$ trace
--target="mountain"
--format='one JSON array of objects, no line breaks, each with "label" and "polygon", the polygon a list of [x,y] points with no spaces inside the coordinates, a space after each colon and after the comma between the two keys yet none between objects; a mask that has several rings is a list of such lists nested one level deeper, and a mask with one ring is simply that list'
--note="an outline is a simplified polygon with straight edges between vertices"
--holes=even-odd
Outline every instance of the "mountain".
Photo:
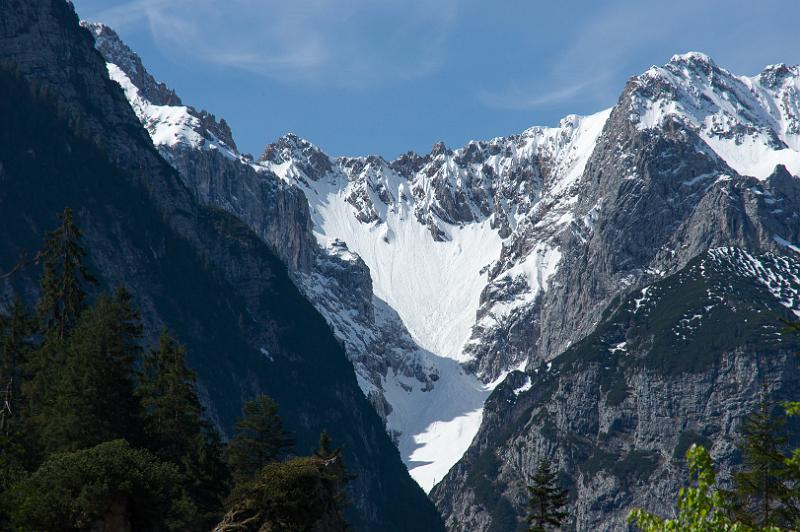
[{"label": "mountain", "polygon": [[[407,153],[390,162],[379,156],[332,157],[305,139],[290,133],[268,145],[257,160],[238,152],[179,102],[148,100],[149,82],[125,48],[107,28],[92,26],[110,73],[122,87],[153,142],[198,198],[238,216],[288,262],[292,280],[328,321],[354,365],[359,384],[383,418],[414,478],[431,493],[451,530],[512,530],[524,512],[524,483],[539,458],[548,456],[573,478],[577,529],[618,530],[629,507],[639,504],[664,512],[680,480],[682,447],[696,435],[709,444],[726,477],[738,459],[730,442],[762,382],[773,382],[774,393],[788,397],[797,377],[789,340],[775,340],[777,319],[800,309],[797,297],[787,298],[798,284],[795,262],[800,238],[800,70],[777,64],[752,77],[733,75],[699,52],[680,55],[629,80],[614,108],[586,117],[568,116],[555,127],[533,127],[519,134],[451,149],[438,142],[428,154]],[[653,294],[666,292],[649,318],[631,311]],[[669,434],[679,419],[687,436]],[[725,304],[713,307],[712,293]],[[717,284],[730,275],[727,288]]]},{"label": "mountain", "polygon": [[[80,26],[71,4],[60,0],[11,0],[0,4],[0,112],[4,118],[0,133],[0,236],[0,263],[4,272],[16,264],[23,251],[35,252],[65,206],[71,206],[84,233],[89,264],[107,290],[124,283],[143,312],[148,339],[153,340],[164,326],[188,347],[191,365],[198,372],[201,396],[212,421],[226,433],[240,412],[241,402],[261,392],[274,396],[302,454],[316,448],[320,431],[327,428],[336,444],[345,448],[345,460],[357,477],[352,483],[349,517],[355,530],[442,530],[441,520],[432,504],[407,473],[378,415],[362,394],[351,365],[325,321],[296,288],[280,255],[238,219],[222,210],[203,205],[156,149],[118,85],[109,79],[106,63],[94,48],[94,37]],[[0,290],[5,301],[13,290],[31,300],[37,294],[37,268],[29,266],[3,281]],[[213,145],[235,149],[221,122],[197,112],[190,117],[206,123]],[[155,83],[147,89],[161,98],[160,104],[178,105],[176,97]]]},{"label": "mountain", "polygon": [[[453,359],[482,380],[486,394],[511,371],[553,358],[594,330],[611,300],[678,271],[698,254],[714,246],[735,245],[751,251],[793,252],[786,244],[798,241],[797,195],[798,141],[798,67],[772,66],[753,78],[735,76],[714,64],[710,58],[697,53],[681,55],[630,80],[615,108],[587,117],[569,116],[554,128],[533,127],[519,135],[472,143],[453,151],[438,143],[427,156],[408,153],[389,163],[378,156],[331,158],[307,141],[290,134],[267,147],[258,164],[302,189],[309,201],[316,236],[321,243],[342,240],[369,265],[376,296],[396,311],[416,342],[440,360]],[[437,403],[437,384],[447,406],[442,417],[426,416],[424,430],[409,425],[417,447],[399,446],[414,475],[427,488],[433,479],[414,459],[434,460],[435,479],[463,447],[462,442],[470,440],[481,414],[472,399],[473,384],[465,386],[440,371],[441,380],[426,393],[423,386],[406,383],[405,393],[388,395],[390,405],[406,403],[403,411],[426,412]],[[443,453],[438,443],[455,438],[459,443]],[[453,418],[452,398],[463,403]],[[403,426],[390,412],[388,423]]]},{"label": "mountain", "polygon": [[[800,309],[796,291],[799,179],[787,170],[797,164],[798,68],[770,67],[754,78],[734,76],[700,53],[681,55],[630,80],[612,111],[581,177],[572,220],[561,234],[563,257],[539,306],[538,356],[527,363],[528,376],[544,373],[548,363],[559,370],[547,386],[538,378],[513,377],[488,400],[481,428],[467,453],[432,493],[451,530],[512,530],[524,514],[524,483],[541,457],[551,457],[573,480],[575,528],[618,530],[630,508],[639,504],[666,514],[681,479],[681,452],[694,433],[702,437],[726,478],[738,459],[732,447],[742,418],[753,409],[754,391],[766,382],[777,397],[793,397],[797,376],[793,343],[774,337],[780,318],[796,318]],[[652,291],[670,293],[642,324],[633,323],[617,305],[639,306]],[[753,152],[780,164],[770,167],[757,163]],[[519,407],[512,389],[532,400]],[[709,268],[709,278],[695,279],[704,266]],[[719,309],[712,304],[715,296],[726,303]],[[725,292],[711,283],[730,282]],[[718,248],[736,251],[720,258]]]},{"label": "mountain", "polygon": [[677,487],[686,481],[685,453],[692,443],[703,444],[712,453],[721,481],[729,483],[733,467],[742,461],[736,445],[742,420],[757,407],[762,383],[769,383],[771,397],[778,400],[796,399],[800,376],[796,355],[800,347],[800,338],[782,336],[779,318],[790,319],[798,307],[800,257],[766,254],[754,255],[733,246],[705,251],[679,271],[613,302],[594,332],[555,358],[523,372],[514,372],[493,393],[486,404],[482,426],[468,452],[432,493],[451,530],[521,530],[527,510],[527,483],[539,460],[546,457],[558,463],[571,495],[570,527],[579,530],[626,530],[626,515],[633,507],[645,507],[662,515],[672,515]]},{"label": "mountain", "polygon": [[[581,173],[608,112],[587,118],[570,116],[557,128],[533,128],[519,136],[471,145],[455,153],[438,144],[428,157],[409,153],[390,164],[379,157],[332,159],[306,140],[290,134],[269,145],[257,163],[237,151],[232,142],[223,142],[198,116],[213,116],[182,105],[177,96],[147,74],[139,59],[111,29],[101,24],[84,23],[95,34],[98,49],[107,58],[110,77],[120,84],[160,153],[173,165],[200,200],[232,212],[246,222],[289,263],[294,281],[324,315],[346,347],[363,389],[385,420],[414,476],[427,489],[448,470],[466,448],[478,427],[482,403],[509,367],[523,365],[530,352],[515,353],[510,361],[486,361],[482,382],[460,363],[473,359],[482,346],[471,345],[462,353],[480,308],[482,328],[489,328],[516,309],[535,299],[547,276],[517,301],[480,304],[481,292],[487,289],[487,267],[500,257],[503,241],[541,213],[542,198],[550,204],[548,218],[561,223],[571,198],[568,181],[551,179],[558,174],[573,182]],[[510,300],[529,287],[519,276],[540,267],[552,267],[559,254],[554,245],[543,243],[531,263],[492,272],[492,289]],[[154,85],[171,95],[169,102],[158,92],[149,100]]]}]

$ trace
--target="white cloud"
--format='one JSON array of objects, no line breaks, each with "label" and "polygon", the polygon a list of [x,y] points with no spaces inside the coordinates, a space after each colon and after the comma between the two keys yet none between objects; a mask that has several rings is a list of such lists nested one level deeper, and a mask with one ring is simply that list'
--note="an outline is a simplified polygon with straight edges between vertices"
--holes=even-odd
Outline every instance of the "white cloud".
[{"label": "white cloud", "polygon": [[620,70],[629,65],[629,60],[646,42],[650,45],[674,29],[667,24],[652,25],[653,12],[658,9],[651,4],[639,5],[626,3],[605,9],[600,16],[586,20],[582,25],[577,25],[565,29],[563,46],[556,47],[552,57],[550,70],[536,79],[506,88],[483,91],[480,95],[481,102],[490,107],[512,109],[533,109],[560,103],[590,100],[597,103],[598,109],[608,104],[608,99],[614,99],[620,92]]},{"label": "white cloud", "polygon": [[[786,11],[786,2],[771,0],[755,3],[745,0],[672,0],[668,2],[643,2],[639,0],[622,0],[607,4],[590,17],[578,17],[564,26],[560,42],[540,42],[550,70],[528,73],[512,83],[479,92],[480,100],[488,107],[506,109],[533,109],[561,103],[593,103],[598,110],[616,102],[625,79],[641,72],[653,64],[666,62],[674,54],[695,50],[708,53],[720,64],[738,73],[755,74],[768,62],[783,61],[792,62],[800,49],[800,45],[785,38],[788,28],[777,29],[786,19],[794,20]],[[777,31],[764,31],[773,26]],[[548,19],[547,24],[557,23]]]},{"label": "white cloud", "polygon": [[501,109],[535,109],[572,100],[593,87],[606,80],[608,75],[601,76],[584,80],[568,85],[557,87],[544,93],[529,89],[522,89],[516,86],[502,91],[484,91],[480,93],[480,100],[489,107]]},{"label": "white cloud", "polygon": [[135,25],[146,25],[161,50],[175,57],[227,66],[281,79],[348,87],[374,86],[420,77],[435,71],[445,61],[447,37],[457,13],[457,0],[398,0],[391,2],[372,0],[225,0],[135,0],[127,4],[101,11],[92,17],[117,28]]}]

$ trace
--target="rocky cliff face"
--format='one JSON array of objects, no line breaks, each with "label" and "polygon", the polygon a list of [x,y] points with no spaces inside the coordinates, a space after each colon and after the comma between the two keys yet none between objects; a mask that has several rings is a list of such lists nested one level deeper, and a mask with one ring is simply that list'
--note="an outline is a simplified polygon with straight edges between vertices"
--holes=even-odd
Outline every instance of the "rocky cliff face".
[{"label": "rocky cliff face", "polygon": [[699,255],[680,271],[613,303],[594,332],[549,362],[510,375],[487,401],[482,427],[464,457],[431,493],[452,531],[499,531],[520,529],[527,511],[527,481],[544,457],[556,462],[571,493],[569,530],[625,530],[627,512],[640,506],[664,515],[671,515],[678,487],[686,481],[684,454],[692,443],[704,444],[711,452],[723,482],[729,481],[732,468],[741,460],[736,448],[741,420],[755,409],[762,385],[767,383],[771,397],[778,400],[796,397],[800,368],[795,357],[800,339],[780,335],[781,318],[789,318],[798,307],[800,258],[767,254],[754,256],[738,248],[717,248]]},{"label": "rocky cliff face", "polygon": [[[565,257],[554,282],[577,289],[550,292],[543,304],[543,332],[539,352],[546,358],[562,351],[570,343],[588,332],[613,296],[680,268],[700,252],[714,245],[739,245],[752,250],[779,250],[782,241],[795,241],[800,235],[794,192],[782,193],[797,186],[782,163],[794,169],[800,158],[796,145],[793,149],[776,146],[775,138],[794,143],[793,118],[769,117],[768,111],[778,113],[774,102],[797,105],[797,72],[785,93],[768,102],[759,101],[757,84],[766,74],[751,79],[735,77],[698,53],[675,57],[668,65],[651,69],[629,83],[611,115],[581,182],[582,193],[575,209],[575,222],[566,236]],[[778,162],[779,166],[755,163],[757,153]],[[726,130],[712,124],[727,123]]]},{"label": "rocky cliff face", "polygon": [[[524,482],[541,456],[555,456],[574,483],[575,528],[613,530],[622,528],[626,512],[637,504],[666,513],[679,483],[684,434],[698,435],[712,449],[725,476],[736,461],[733,446],[736,425],[751,409],[754,390],[763,382],[776,382],[775,394],[789,396],[797,376],[790,350],[766,337],[749,338],[755,323],[773,333],[781,308],[772,303],[766,324],[751,285],[760,283],[763,296],[795,293],[798,229],[798,149],[795,128],[798,105],[798,68],[770,67],[754,78],[735,77],[701,54],[686,54],[631,80],[611,113],[576,186],[579,190],[568,224],[556,235],[563,255],[543,297],[522,316],[527,345],[536,345],[527,370],[539,371],[528,384],[513,376],[488,402],[482,427],[468,452],[432,494],[452,530],[507,530],[524,514]],[[661,300],[641,329],[624,316],[649,300],[652,291],[672,291],[672,301]],[[711,303],[715,297],[729,307],[731,318],[716,317],[733,337],[725,345],[706,321],[719,310]],[[503,250],[530,247],[530,239],[522,233]],[[518,397],[537,397],[532,404],[508,393],[515,387],[532,389]],[[736,246],[737,252],[705,254],[715,246]],[[542,378],[545,360],[562,369]],[[797,311],[797,300],[790,297],[779,302]],[[643,360],[644,368],[634,369],[631,360]],[[499,339],[521,338],[510,330]],[[700,290],[709,300],[694,300]],[[565,366],[559,360],[582,360]],[[752,317],[741,313],[750,306]]]},{"label": "rocky cliff face", "polygon": [[[95,51],[93,35],[80,27],[71,5],[60,0],[11,0],[0,5],[0,61],[3,65],[3,100],[0,155],[2,264],[15,264],[21,250],[34,250],[65,205],[72,207],[85,234],[90,263],[105,285],[126,284],[143,310],[148,333],[155,336],[161,327],[168,327],[187,347],[200,379],[202,396],[212,418],[222,430],[228,429],[239,412],[241,401],[263,391],[276,398],[301,453],[313,448],[323,427],[346,449],[347,461],[359,478],[353,482],[351,519],[355,529],[419,529],[405,519],[409,512],[420,515],[423,528],[440,531],[442,525],[433,507],[407,474],[381,422],[359,390],[351,365],[323,319],[297,290],[276,254],[248,226],[222,210],[205,206],[157,151],[118,84],[109,79],[105,60]],[[211,150],[236,150],[223,125],[208,115],[185,108],[174,115],[196,124],[209,123],[202,134],[182,128],[185,122],[173,120],[169,135],[199,143]],[[37,271],[28,270],[3,283],[3,295],[13,287],[24,294],[34,294]],[[179,107],[168,91],[154,83],[147,90],[160,94],[163,113]],[[281,202],[292,203],[290,194],[263,208],[281,211]]]}]

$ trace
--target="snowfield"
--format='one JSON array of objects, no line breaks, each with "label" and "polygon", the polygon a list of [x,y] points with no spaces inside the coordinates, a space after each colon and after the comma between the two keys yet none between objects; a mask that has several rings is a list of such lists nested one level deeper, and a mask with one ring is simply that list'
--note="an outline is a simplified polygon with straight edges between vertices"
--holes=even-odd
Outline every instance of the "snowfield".
[{"label": "snowfield", "polygon": [[[527,360],[517,361],[515,367],[503,369],[490,382],[467,373],[461,364],[474,358],[467,348],[480,342],[474,331],[498,327],[518,310],[532,303],[548,285],[562,258],[559,248],[548,240],[555,230],[573,221],[569,210],[575,201],[574,184],[579,180],[611,110],[587,117],[571,115],[554,128],[533,127],[516,137],[497,138],[487,143],[472,143],[449,154],[444,148],[412,176],[402,176],[387,162],[377,158],[327,159],[323,175],[309,175],[308,168],[322,152],[303,139],[290,135],[281,140],[283,152],[277,161],[262,160],[254,165],[257,170],[270,171],[302,190],[308,200],[317,240],[324,249],[341,240],[369,266],[377,309],[382,301],[396,312],[418,347],[422,365],[439,376],[430,388],[416,379],[391,371],[377,384],[359,375],[359,381],[366,394],[380,392],[392,408],[387,418],[388,430],[398,436],[398,446],[413,478],[428,492],[464,454],[481,424],[484,400],[512,369],[524,369]],[[528,182],[506,184],[517,189],[504,207],[512,232],[501,237],[495,214],[484,214],[479,203],[483,186],[496,193],[499,183],[481,181],[487,166],[496,175],[507,176],[544,158],[550,171],[532,190]],[[489,277],[490,268],[500,259],[505,245],[512,245],[515,232],[532,226],[544,236],[528,253],[502,265],[493,279]],[[447,222],[436,190],[442,180],[452,189],[466,191],[468,222]],[[495,286],[505,286],[510,283],[523,288],[502,301],[481,301],[481,294]],[[488,150],[491,155],[473,164],[462,162],[470,151]],[[537,204],[548,204],[547,216],[537,217]]]}]

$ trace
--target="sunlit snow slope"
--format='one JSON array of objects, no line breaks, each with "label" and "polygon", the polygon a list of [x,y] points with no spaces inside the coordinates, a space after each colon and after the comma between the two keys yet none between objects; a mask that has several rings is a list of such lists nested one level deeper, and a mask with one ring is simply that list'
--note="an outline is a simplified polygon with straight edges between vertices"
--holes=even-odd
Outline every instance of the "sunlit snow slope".
[{"label": "sunlit snow slope", "polygon": [[[575,202],[575,187],[608,115],[608,111],[589,117],[568,116],[558,128],[533,128],[517,136],[473,143],[453,152],[438,144],[427,157],[410,153],[390,163],[379,157],[330,159],[305,140],[289,134],[268,148],[257,167],[270,170],[303,190],[309,202],[316,236],[323,247],[341,240],[369,266],[375,297],[396,312],[422,351],[427,366],[435,368],[438,379],[430,386],[389,371],[379,388],[392,410],[386,418],[389,430],[399,434],[398,446],[413,476],[427,491],[442,478],[468,447],[481,422],[483,402],[495,384],[511,370],[525,365],[526,355],[480,380],[461,366],[474,358],[471,348],[480,341],[480,336],[503,322],[519,308],[533,303],[546,287],[561,258],[557,244],[548,240],[556,229],[570,222],[569,208]],[[529,232],[538,224],[548,227],[537,233],[539,241],[530,250],[511,254],[505,248],[513,245],[519,231]],[[367,392],[371,384],[361,383]]]},{"label": "sunlit snow slope", "polygon": [[[499,256],[502,240],[486,221],[460,226],[441,225],[447,236],[447,241],[435,241],[426,227],[417,222],[409,204],[402,202],[389,206],[380,204],[382,223],[365,225],[355,217],[352,206],[345,200],[349,190],[339,184],[322,181],[306,191],[311,204],[316,233],[322,242],[335,238],[345,241],[350,249],[362,257],[370,268],[375,295],[388,303],[399,315],[419,345],[435,354],[457,360],[464,360],[461,349],[469,336],[478,307],[480,294],[487,282],[485,267]],[[407,182],[397,182],[398,195],[409,194]]]}]

